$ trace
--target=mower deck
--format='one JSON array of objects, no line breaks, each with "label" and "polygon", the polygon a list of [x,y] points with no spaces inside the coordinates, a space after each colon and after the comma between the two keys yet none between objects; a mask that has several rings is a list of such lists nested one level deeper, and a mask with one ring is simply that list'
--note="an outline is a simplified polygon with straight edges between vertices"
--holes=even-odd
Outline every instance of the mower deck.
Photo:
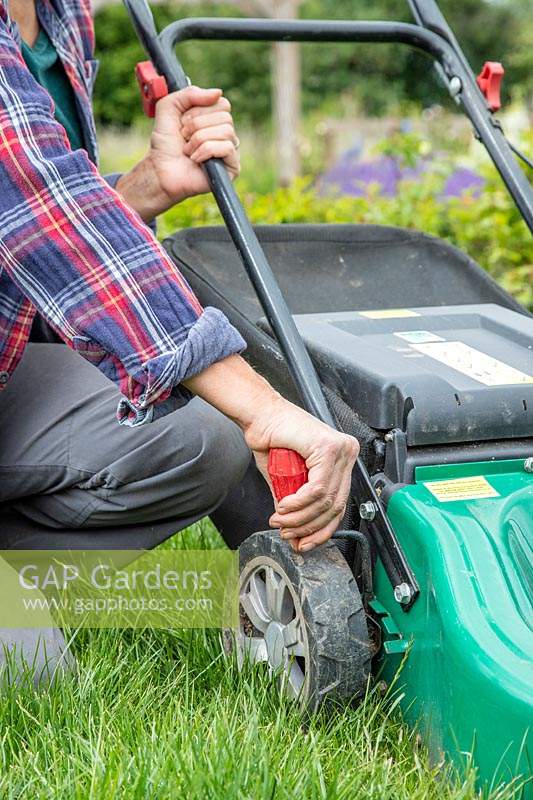
[{"label": "mower deck", "polygon": [[[527,316],[527,312],[471,259],[459,250],[445,242],[414,230],[368,225],[301,225],[257,226],[255,230],[292,313],[298,315],[409,308],[483,304],[494,304]],[[212,305],[221,309],[242,333],[248,344],[247,356],[252,364],[260,364],[262,372],[287,396],[296,402],[300,400],[277,345],[270,334],[258,325],[264,313],[229,234],[222,227],[205,227],[179,231],[164,242],[165,246],[205,306]]]},{"label": "mower deck", "polygon": [[361,416],[370,427],[379,430],[401,429],[405,432],[407,445],[430,445],[521,438],[531,434],[533,406],[533,321],[528,317],[493,304],[415,307],[372,311],[296,315],[295,320],[324,382]]}]

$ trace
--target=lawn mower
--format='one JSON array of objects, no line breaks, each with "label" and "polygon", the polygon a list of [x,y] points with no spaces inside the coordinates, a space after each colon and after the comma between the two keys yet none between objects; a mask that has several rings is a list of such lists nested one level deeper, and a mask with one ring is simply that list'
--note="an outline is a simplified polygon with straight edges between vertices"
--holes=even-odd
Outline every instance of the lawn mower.
[{"label": "lawn mower", "polygon": [[[204,167],[226,226],[180,230],[163,244],[204,304],[220,307],[248,341],[247,357],[280,391],[325,422],[357,437],[361,446],[344,526],[327,544],[306,555],[296,553],[272,531],[254,533],[240,546],[240,625],[233,638],[239,659],[262,663],[279,675],[288,694],[312,709],[331,699],[350,701],[364,693],[370,672],[396,683],[405,719],[419,730],[434,760],[474,758],[481,786],[530,777],[533,754],[533,436],[533,318],[466,254],[445,242],[415,230],[369,225],[284,225],[252,227],[221,161],[212,160]],[[508,142],[494,112],[498,107],[502,65],[487,61],[477,80],[435,0],[409,0],[415,24],[401,22],[192,18],[177,20],[158,33],[146,0],[124,0],[149,60],[136,66],[146,113],[153,115],[158,98],[190,83],[177,57],[176,46],[187,40],[209,40],[396,43],[424,52],[485,147],[527,225],[533,231],[533,191],[516,158],[528,159]],[[273,450],[269,463],[277,499],[297,490],[306,480],[305,464],[297,454]],[[531,799],[533,786],[521,790]]]},{"label": "lawn mower", "polygon": [[[327,423],[356,436],[361,446],[345,521],[331,541],[307,555],[295,554],[275,531],[255,532],[240,546],[240,625],[233,638],[239,661],[258,662],[279,676],[285,691],[311,711],[326,703],[351,702],[365,693],[371,673],[394,685],[406,720],[420,731],[435,762],[445,757],[460,764],[471,753],[482,786],[528,777],[532,771],[533,665],[533,319],[471,259],[451,245],[414,230],[366,225],[289,225],[252,227],[223,165],[214,159],[205,168],[226,226],[183,230],[166,240],[165,246],[203,303],[221,308],[248,341],[247,358],[284,394]],[[396,43],[425,52],[487,150],[529,228],[533,230],[533,192],[496,117],[502,66],[488,61],[477,80],[434,0],[409,0],[415,23],[311,20],[193,19],[178,20],[158,33],[146,0],[126,0],[126,5],[150,60],[136,66],[145,109],[152,116],[158,98],[189,83],[175,53],[176,44],[189,39]],[[150,525],[91,531],[44,529],[2,508],[3,548],[63,550],[67,539],[70,549],[150,549],[180,529],[179,521],[162,520]],[[272,451],[268,464],[278,499],[297,490],[307,478],[305,465],[295,452]],[[52,627],[46,639],[47,658],[64,659],[65,642]],[[523,797],[533,798],[532,785],[524,787]],[[33,633],[14,633],[18,643]]]}]

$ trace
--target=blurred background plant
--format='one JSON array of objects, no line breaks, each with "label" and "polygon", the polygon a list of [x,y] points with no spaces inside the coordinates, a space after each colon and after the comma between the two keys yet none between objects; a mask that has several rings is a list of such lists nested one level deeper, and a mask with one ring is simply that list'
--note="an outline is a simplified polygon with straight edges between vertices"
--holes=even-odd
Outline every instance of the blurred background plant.
[{"label": "blurred background plant", "polygon": [[[395,45],[303,44],[301,48],[302,107],[304,114],[318,110],[339,115],[348,107],[353,111],[364,109],[365,115],[383,115],[418,102],[426,106],[437,103],[454,108],[446,92],[428,76],[427,57],[408,48]],[[479,70],[485,60],[502,61],[506,69],[503,96],[505,106],[513,99],[526,103],[533,111],[533,0],[442,0],[440,5],[475,70]],[[180,55],[187,70],[197,83],[209,85],[216,79],[233,102],[238,122],[243,125],[269,124],[271,110],[270,45],[266,43],[192,42],[180,46]],[[133,75],[133,65],[144,57],[123,7],[100,0],[96,18],[98,56],[101,61],[95,96],[95,110],[98,121],[104,125],[127,126],[143,118]],[[298,6],[300,18],[346,19],[396,19],[412,22],[406,0],[287,0]],[[269,5],[274,9],[280,0],[254,0],[227,2],[208,2],[204,0],[176,0],[176,2],[154,4],[153,9],[158,27],[186,16],[243,16],[244,7],[260,16]]]},{"label": "blurred background plant", "polygon": [[[363,222],[414,227],[446,239],[466,251],[527,306],[533,309],[533,241],[479,143],[475,143],[468,123],[433,76],[425,56],[403,47],[388,45],[294,45],[297,51],[283,61],[283,48],[264,43],[192,42],[180,46],[180,58],[196,84],[221,86],[231,100],[239,132],[244,169],[238,189],[254,222]],[[501,118],[507,134],[533,156],[533,0],[442,0],[441,7],[476,72],[486,60],[502,60],[506,69]],[[122,5],[99,0],[96,13],[97,55],[100,61],[94,104],[99,127],[103,171],[127,169],[145,152],[151,123],[143,118],[132,66],[144,57]],[[158,27],[184,16],[297,15],[303,18],[410,19],[406,0],[236,0],[229,2],[182,0],[153,6]],[[210,197],[191,199],[167,213],[160,223],[161,236],[184,226],[221,223],[216,206]],[[280,88],[280,63],[294,85],[290,104]]]},{"label": "blurred background plant", "polygon": [[[483,191],[477,199],[470,193],[444,199],[439,198],[446,174],[425,173],[421,178],[400,181],[398,193],[392,197],[382,196],[377,185],[371,186],[366,194],[358,197],[317,193],[310,178],[299,178],[288,187],[280,187],[270,192],[261,192],[248,187],[245,176],[240,182],[239,190],[251,220],[257,224],[318,222],[331,223],[362,223],[414,227],[427,233],[444,238],[470,255],[523,304],[533,312],[533,240],[502,183],[492,168],[488,167],[484,172],[486,183]],[[215,201],[210,197],[197,197],[177,206],[160,219],[160,233],[163,237],[178,229],[192,226],[222,224]]]}]

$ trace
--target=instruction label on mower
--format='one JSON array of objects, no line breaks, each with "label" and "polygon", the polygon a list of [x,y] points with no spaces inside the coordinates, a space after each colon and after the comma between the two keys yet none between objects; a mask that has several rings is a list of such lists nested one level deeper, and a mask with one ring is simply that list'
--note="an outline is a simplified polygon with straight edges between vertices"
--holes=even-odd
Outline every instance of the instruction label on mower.
[{"label": "instruction label on mower", "polygon": [[447,480],[424,482],[423,485],[441,502],[481,499],[501,496],[488,481],[482,476],[471,476],[469,477]]},{"label": "instruction label on mower", "polygon": [[419,330],[414,331],[403,331],[395,332],[394,336],[398,337],[412,344],[417,344],[433,342],[440,342],[444,341],[443,337],[429,331]]},{"label": "instruction label on mower", "polygon": [[420,317],[419,313],[409,309],[383,309],[379,310],[371,310],[358,312],[360,315],[370,319],[393,319],[397,318]]},{"label": "instruction label on mower", "polygon": [[533,384],[533,377],[497,359],[462,342],[456,341],[446,341],[442,342],[436,342],[413,344],[412,348],[487,386],[497,386],[523,384]]}]

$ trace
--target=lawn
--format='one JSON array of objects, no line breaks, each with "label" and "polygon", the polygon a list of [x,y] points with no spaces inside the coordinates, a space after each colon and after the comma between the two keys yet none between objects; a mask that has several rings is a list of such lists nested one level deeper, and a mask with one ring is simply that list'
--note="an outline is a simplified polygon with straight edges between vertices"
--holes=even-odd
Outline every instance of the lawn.
[{"label": "lawn", "polygon": [[[37,695],[30,687],[0,698],[1,761],[0,797],[63,800],[195,798],[248,798],[252,800],[273,800],[277,798],[395,800],[465,800],[477,797],[472,770],[461,779],[441,764],[432,769],[416,735],[405,727],[394,707],[394,696],[381,698],[379,685],[373,688],[365,702],[357,708],[344,708],[306,720],[279,695],[275,682],[255,669],[239,673],[235,663],[222,659],[218,630],[83,630],[72,633],[79,664],[78,677]],[[208,522],[203,522],[164,545],[168,547],[204,548],[224,546]],[[513,791],[506,789],[485,795],[493,800],[511,800]]]}]

